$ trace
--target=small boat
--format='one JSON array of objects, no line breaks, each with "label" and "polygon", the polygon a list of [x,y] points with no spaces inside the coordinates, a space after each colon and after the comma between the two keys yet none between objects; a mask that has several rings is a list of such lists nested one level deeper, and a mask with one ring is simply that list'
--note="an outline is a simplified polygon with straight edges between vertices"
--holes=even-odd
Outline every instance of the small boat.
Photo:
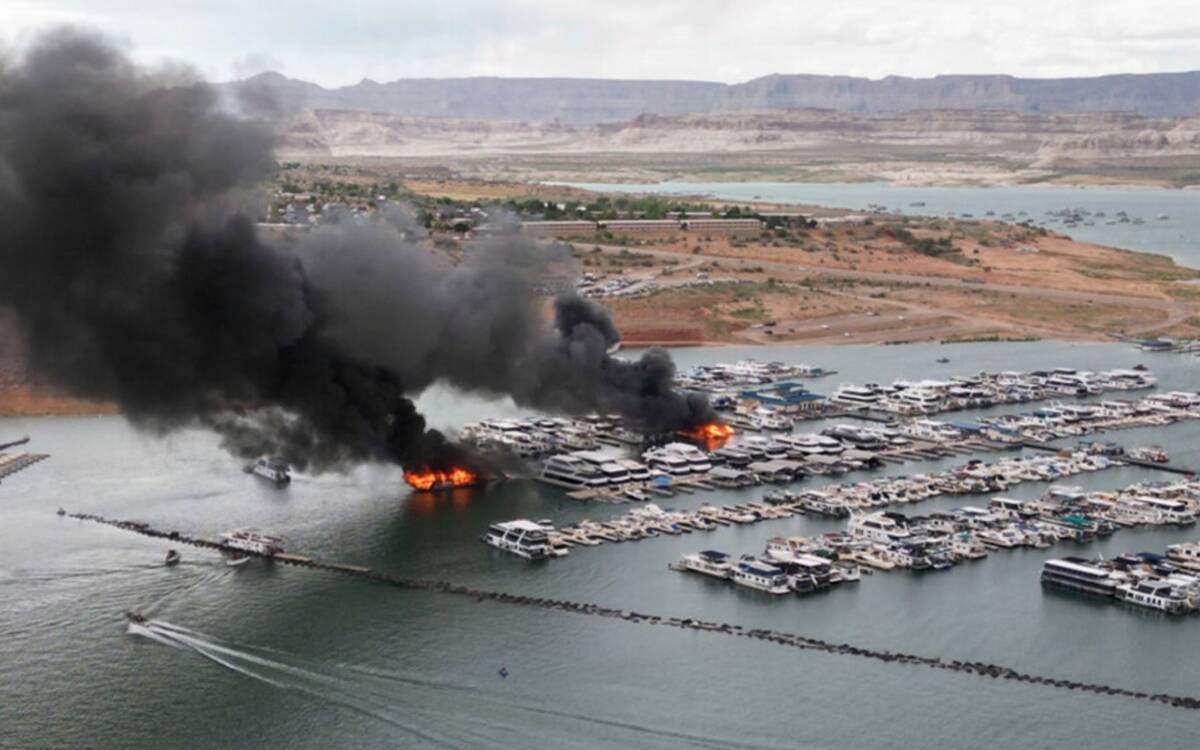
[{"label": "small boat", "polygon": [[170,549],[165,558],[165,565],[169,567],[176,565],[181,561],[181,555],[176,549]]},{"label": "small boat", "polygon": [[130,611],[126,611],[125,614],[126,619],[135,624],[143,624],[147,621],[144,616],[136,612]]},{"label": "small boat", "polygon": [[247,555],[240,552],[233,552],[225,560],[226,566],[235,567],[243,565],[252,559],[251,555]]},{"label": "small boat", "polygon": [[249,552],[255,555],[268,556],[283,552],[282,540],[277,537],[267,536],[253,529],[247,528],[221,534],[220,541],[222,546],[228,550]]},{"label": "small boat", "polygon": [[940,364],[948,364],[950,361],[950,359],[946,357],[940,357],[935,360],[935,361]]},{"label": "small boat", "polygon": [[1127,452],[1129,456],[1135,459],[1163,464],[1169,463],[1170,459],[1169,453],[1165,450],[1158,446],[1149,446],[1147,447],[1136,447]]},{"label": "small boat", "polygon": [[245,467],[245,471],[268,480],[277,486],[281,488],[289,484],[291,480],[290,467],[287,463],[281,460],[269,457],[261,457],[256,462]]},{"label": "small boat", "polygon": [[845,564],[836,564],[831,566],[833,577],[832,579],[834,583],[855,583],[860,582],[863,569],[855,565]]}]

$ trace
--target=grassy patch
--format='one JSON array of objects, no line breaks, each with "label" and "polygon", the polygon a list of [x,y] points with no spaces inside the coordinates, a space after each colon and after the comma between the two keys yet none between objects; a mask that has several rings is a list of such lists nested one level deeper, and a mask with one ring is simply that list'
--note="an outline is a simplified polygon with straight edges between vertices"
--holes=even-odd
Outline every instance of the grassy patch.
[{"label": "grassy patch", "polygon": [[1174,285],[1166,288],[1166,293],[1170,296],[1176,299],[1188,301],[1195,301],[1200,300],[1200,286],[1182,285]]},{"label": "grassy patch", "polygon": [[761,306],[752,306],[737,308],[730,311],[729,315],[733,317],[745,320],[752,320],[756,321],[765,318],[766,314],[765,310]]},{"label": "grassy patch", "polygon": [[987,342],[1024,342],[1041,341],[1040,337],[1032,335],[1022,336],[1002,336],[997,334],[982,336],[966,336],[947,338],[940,341],[941,344],[953,344]]}]

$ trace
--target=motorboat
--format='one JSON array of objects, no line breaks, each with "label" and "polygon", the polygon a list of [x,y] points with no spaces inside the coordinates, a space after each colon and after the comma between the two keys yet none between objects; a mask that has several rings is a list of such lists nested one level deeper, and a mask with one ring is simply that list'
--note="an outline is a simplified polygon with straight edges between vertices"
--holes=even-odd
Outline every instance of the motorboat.
[{"label": "motorboat", "polygon": [[608,476],[592,463],[572,454],[564,454],[549,457],[542,466],[540,476],[543,480],[572,487],[594,488],[606,486],[609,482]]},{"label": "motorboat", "polygon": [[283,542],[281,538],[265,535],[253,529],[240,529],[235,531],[223,533],[220,537],[222,546],[229,550],[245,552],[260,556],[269,556],[284,552]]},{"label": "motorboat", "polygon": [[239,567],[244,565],[249,562],[252,558],[251,556],[241,552],[235,551],[228,554],[225,559],[225,564],[230,567]]},{"label": "motorboat", "polygon": [[280,487],[285,486],[291,482],[290,467],[286,462],[275,458],[261,457],[247,469],[250,473],[268,480]]},{"label": "motorboat", "polygon": [[543,560],[550,556],[548,533],[542,525],[525,519],[516,520],[492,524],[482,538],[485,543],[496,548],[530,560]]},{"label": "motorboat", "polygon": [[1112,570],[1076,557],[1049,560],[1044,563],[1041,578],[1042,583],[1067,588],[1072,590],[1104,596],[1114,596],[1118,583]]},{"label": "motorboat", "polygon": [[1179,614],[1196,610],[1196,606],[1185,592],[1175,587],[1169,580],[1141,580],[1116,586],[1116,597],[1120,600],[1134,605],[1172,614]]},{"label": "motorboat", "polygon": [[714,550],[705,550],[697,553],[691,553],[681,556],[679,566],[686,570],[721,579],[730,579],[734,570],[727,554]]},{"label": "motorboat", "polygon": [[736,584],[775,595],[787,594],[792,591],[787,575],[777,566],[750,558],[744,558],[733,568],[731,577]]},{"label": "motorboat", "polygon": [[908,530],[902,522],[903,515],[878,512],[876,513],[853,515],[848,525],[848,531],[852,536],[874,542],[888,543],[907,540],[911,536]]}]

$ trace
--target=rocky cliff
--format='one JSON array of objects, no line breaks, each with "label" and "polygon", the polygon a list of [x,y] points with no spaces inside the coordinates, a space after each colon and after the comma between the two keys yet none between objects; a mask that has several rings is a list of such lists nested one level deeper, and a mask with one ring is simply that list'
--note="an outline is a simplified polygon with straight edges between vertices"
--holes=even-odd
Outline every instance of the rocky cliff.
[{"label": "rocky cliff", "polygon": [[771,75],[735,85],[709,82],[546,78],[403,79],[386,83],[364,80],[355,85],[329,89],[271,72],[223,85],[229,91],[247,90],[270,91],[291,108],[380,112],[418,117],[482,118],[566,123],[582,125],[629,120],[643,114],[668,115],[812,108],[867,114],[941,109],[1006,111],[1043,114],[1116,111],[1151,117],[1177,117],[1200,113],[1200,72],[1137,75],[1116,75],[1090,78],[1026,79],[996,75],[977,76],[961,75],[917,79],[893,76],[878,80],[843,76]]},{"label": "rocky cliff", "polygon": [[967,110],[936,110],[865,114],[813,109],[673,115],[642,115],[626,122],[585,126],[498,119],[434,118],[362,111],[321,109],[298,111],[284,127],[280,151],[283,156],[416,156],[503,153],[597,153],[608,152],[703,153],[857,146],[921,146],[934,153],[966,149],[1040,159],[1137,155],[1141,153],[1200,153],[1200,118],[1152,118],[1129,114],[1045,114]]}]

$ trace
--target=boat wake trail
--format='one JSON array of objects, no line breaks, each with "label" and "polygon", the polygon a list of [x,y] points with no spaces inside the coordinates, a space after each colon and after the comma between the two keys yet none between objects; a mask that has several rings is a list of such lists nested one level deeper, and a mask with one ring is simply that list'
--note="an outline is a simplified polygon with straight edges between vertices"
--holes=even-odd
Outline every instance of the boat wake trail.
[{"label": "boat wake trail", "polygon": [[[149,620],[143,623],[129,623],[128,632],[168,646],[193,652],[219,665],[245,676],[279,688],[298,691],[321,700],[331,702],[384,722],[433,744],[448,747],[457,747],[459,743],[432,735],[398,714],[397,707],[362,689],[352,681],[289,664],[234,647],[227,642],[190,629],[161,620]],[[405,708],[408,714],[423,712]]]},{"label": "boat wake trail", "polygon": [[[552,710],[489,694],[486,689],[409,676],[390,670],[341,662],[317,666],[301,656],[275,649],[218,638],[162,620],[151,619],[141,623],[130,623],[128,632],[171,647],[192,652],[234,672],[281,689],[296,690],[317,699],[345,707],[405,731],[432,744],[449,747],[492,746],[497,730],[516,735],[522,731],[524,722],[511,720],[514,711],[559,718],[570,722],[622,730],[651,744],[684,742],[693,746],[726,749],[751,747],[745,744],[585,715]],[[472,718],[456,714],[453,722],[447,721],[443,699],[450,693],[469,696],[471,700],[492,709]],[[440,736],[427,731],[430,726],[439,727]],[[398,697],[406,702],[402,708],[396,704]]]},{"label": "boat wake trail", "polygon": [[[191,583],[171,589],[151,601],[140,603],[136,608],[139,612],[150,613],[159,610],[168,602],[230,573],[225,566],[216,567],[202,566],[203,572]],[[160,569],[162,566],[153,566]]]}]

